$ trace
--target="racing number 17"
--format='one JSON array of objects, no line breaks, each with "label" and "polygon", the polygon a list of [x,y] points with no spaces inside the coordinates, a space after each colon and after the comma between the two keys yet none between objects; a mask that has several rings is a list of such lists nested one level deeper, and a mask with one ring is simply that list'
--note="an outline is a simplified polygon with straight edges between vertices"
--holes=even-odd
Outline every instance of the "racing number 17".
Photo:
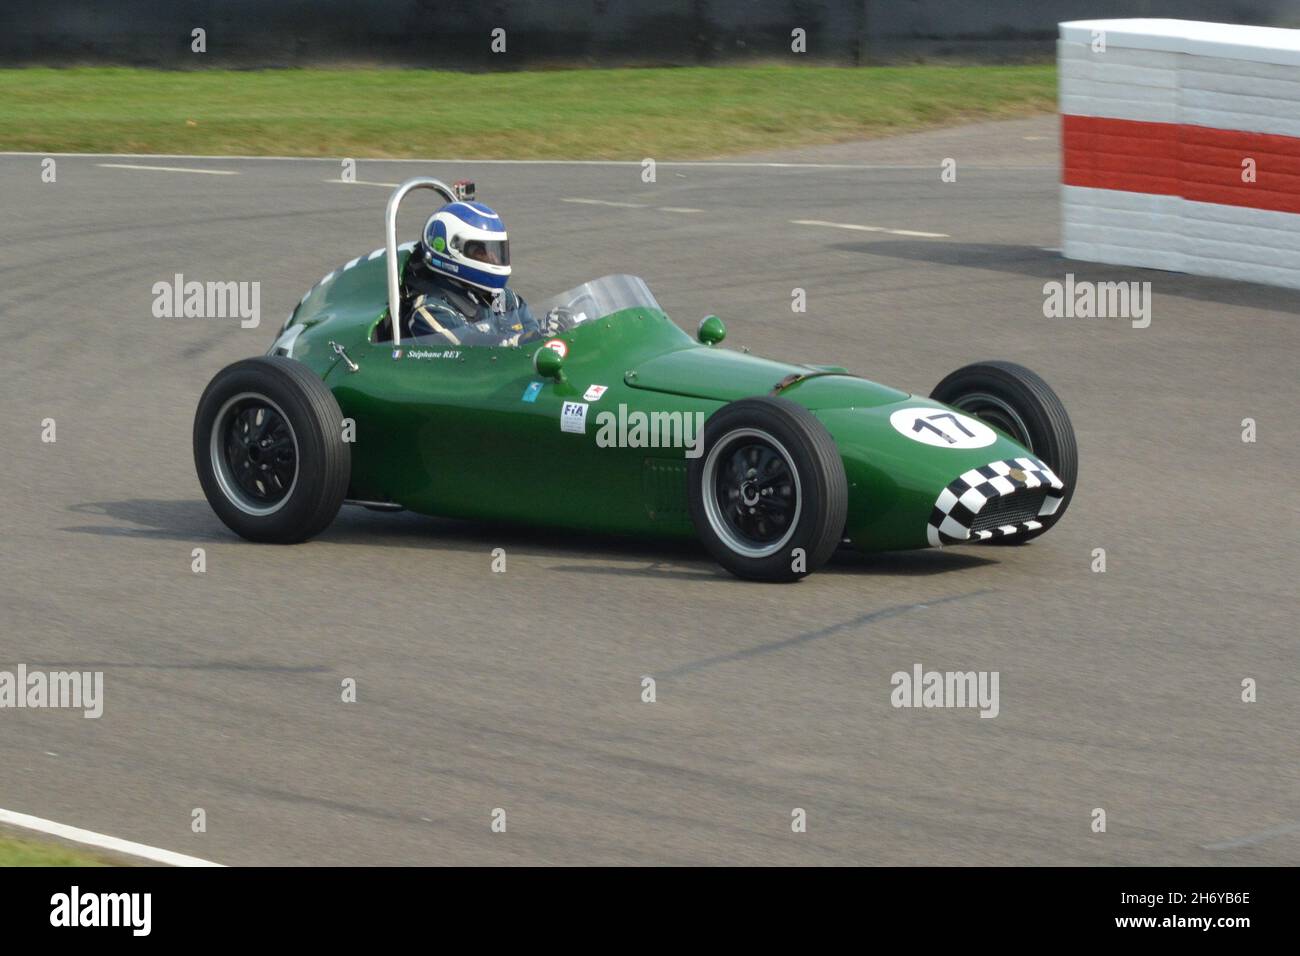
[{"label": "racing number 17", "polygon": [[944,429],[935,423],[946,418],[969,439],[975,437],[973,432],[966,428],[959,418],[950,412],[943,412],[916,419],[913,425],[913,431],[919,433],[924,429],[932,431],[950,444],[955,444],[959,439],[953,437]]}]

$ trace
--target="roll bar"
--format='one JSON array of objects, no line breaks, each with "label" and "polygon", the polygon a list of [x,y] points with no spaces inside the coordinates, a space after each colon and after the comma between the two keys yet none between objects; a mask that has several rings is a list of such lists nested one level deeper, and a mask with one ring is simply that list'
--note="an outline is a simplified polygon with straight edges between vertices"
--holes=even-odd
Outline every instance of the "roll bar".
[{"label": "roll bar", "polygon": [[396,232],[398,211],[402,201],[409,193],[419,189],[431,189],[441,194],[449,202],[456,202],[459,198],[451,187],[436,179],[428,177],[416,177],[403,182],[392,194],[387,204],[385,216],[385,244],[387,275],[389,315],[393,330],[393,346],[400,345],[400,288]]}]

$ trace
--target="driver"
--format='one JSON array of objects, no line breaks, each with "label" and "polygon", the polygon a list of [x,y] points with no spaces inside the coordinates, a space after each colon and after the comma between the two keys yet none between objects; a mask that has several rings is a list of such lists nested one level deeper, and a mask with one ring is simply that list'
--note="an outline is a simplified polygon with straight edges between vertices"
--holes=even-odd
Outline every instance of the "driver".
[{"label": "driver", "polygon": [[457,346],[514,346],[538,337],[550,329],[539,326],[523,299],[506,287],[511,271],[507,233],[501,219],[492,209],[479,202],[461,201],[443,206],[427,221],[420,244],[407,262],[402,300],[408,304],[406,319],[413,337],[438,335]]}]

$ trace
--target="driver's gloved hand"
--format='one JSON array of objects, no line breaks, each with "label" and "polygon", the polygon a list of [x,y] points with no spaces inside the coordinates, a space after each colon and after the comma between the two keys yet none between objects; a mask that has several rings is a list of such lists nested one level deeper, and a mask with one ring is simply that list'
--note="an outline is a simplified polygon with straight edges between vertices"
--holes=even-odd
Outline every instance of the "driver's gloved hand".
[{"label": "driver's gloved hand", "polygon": [[552,309],[539,321],[539,327],[542,334],[551,335],[565,331],[571,327],[572,323],[570,317],[564,314],[558,309]]}]

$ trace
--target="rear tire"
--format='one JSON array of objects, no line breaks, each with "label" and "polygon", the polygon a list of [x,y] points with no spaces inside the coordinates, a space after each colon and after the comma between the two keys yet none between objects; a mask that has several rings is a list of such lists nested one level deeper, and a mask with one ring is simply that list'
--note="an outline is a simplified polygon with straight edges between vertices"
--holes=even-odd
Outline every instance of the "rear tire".
[{"label": "rear tire", "polygon": [[196,413],[193,432],[193,450],[197,474],[211,508],[230,529],[252,542],[297,543],[312,537],[329,525],[342,505],[350,481],[350,450],[342,435],[342,415],[335,397],[320,378],[299,361],[281,356],[265,356],[238,361],[217,373],[202,395]]},{"label": "rear tire", "polygon": [[834,440],[818,419],[804,407],[782,398],[760,397],[732,402],[713,414],[706,425],[699,457],[692,459],[688,469],[688,497],[692,519],[702,544],[723,567],[740,578],[765,581],[794,581],[821,567],[841,542],[846,520],[848,492],[842,460]]},{"label": "rear tire", "polygon": [[949,374],[933,390],[930,397],[983,421],[1024,446],[1051,468],[1064,484],[1063,498],[1055,513],[1041,519],[1042,528],[1014,536],[989,539],[990,544],[1019,545],[1043,534],[1061,519],[1071,501],[1077,477],[1078,457],[1074,431],[1068,415],[1058,396],[1039,375],[1022,366],[1006,361],[987,361],[966,366]]}]

